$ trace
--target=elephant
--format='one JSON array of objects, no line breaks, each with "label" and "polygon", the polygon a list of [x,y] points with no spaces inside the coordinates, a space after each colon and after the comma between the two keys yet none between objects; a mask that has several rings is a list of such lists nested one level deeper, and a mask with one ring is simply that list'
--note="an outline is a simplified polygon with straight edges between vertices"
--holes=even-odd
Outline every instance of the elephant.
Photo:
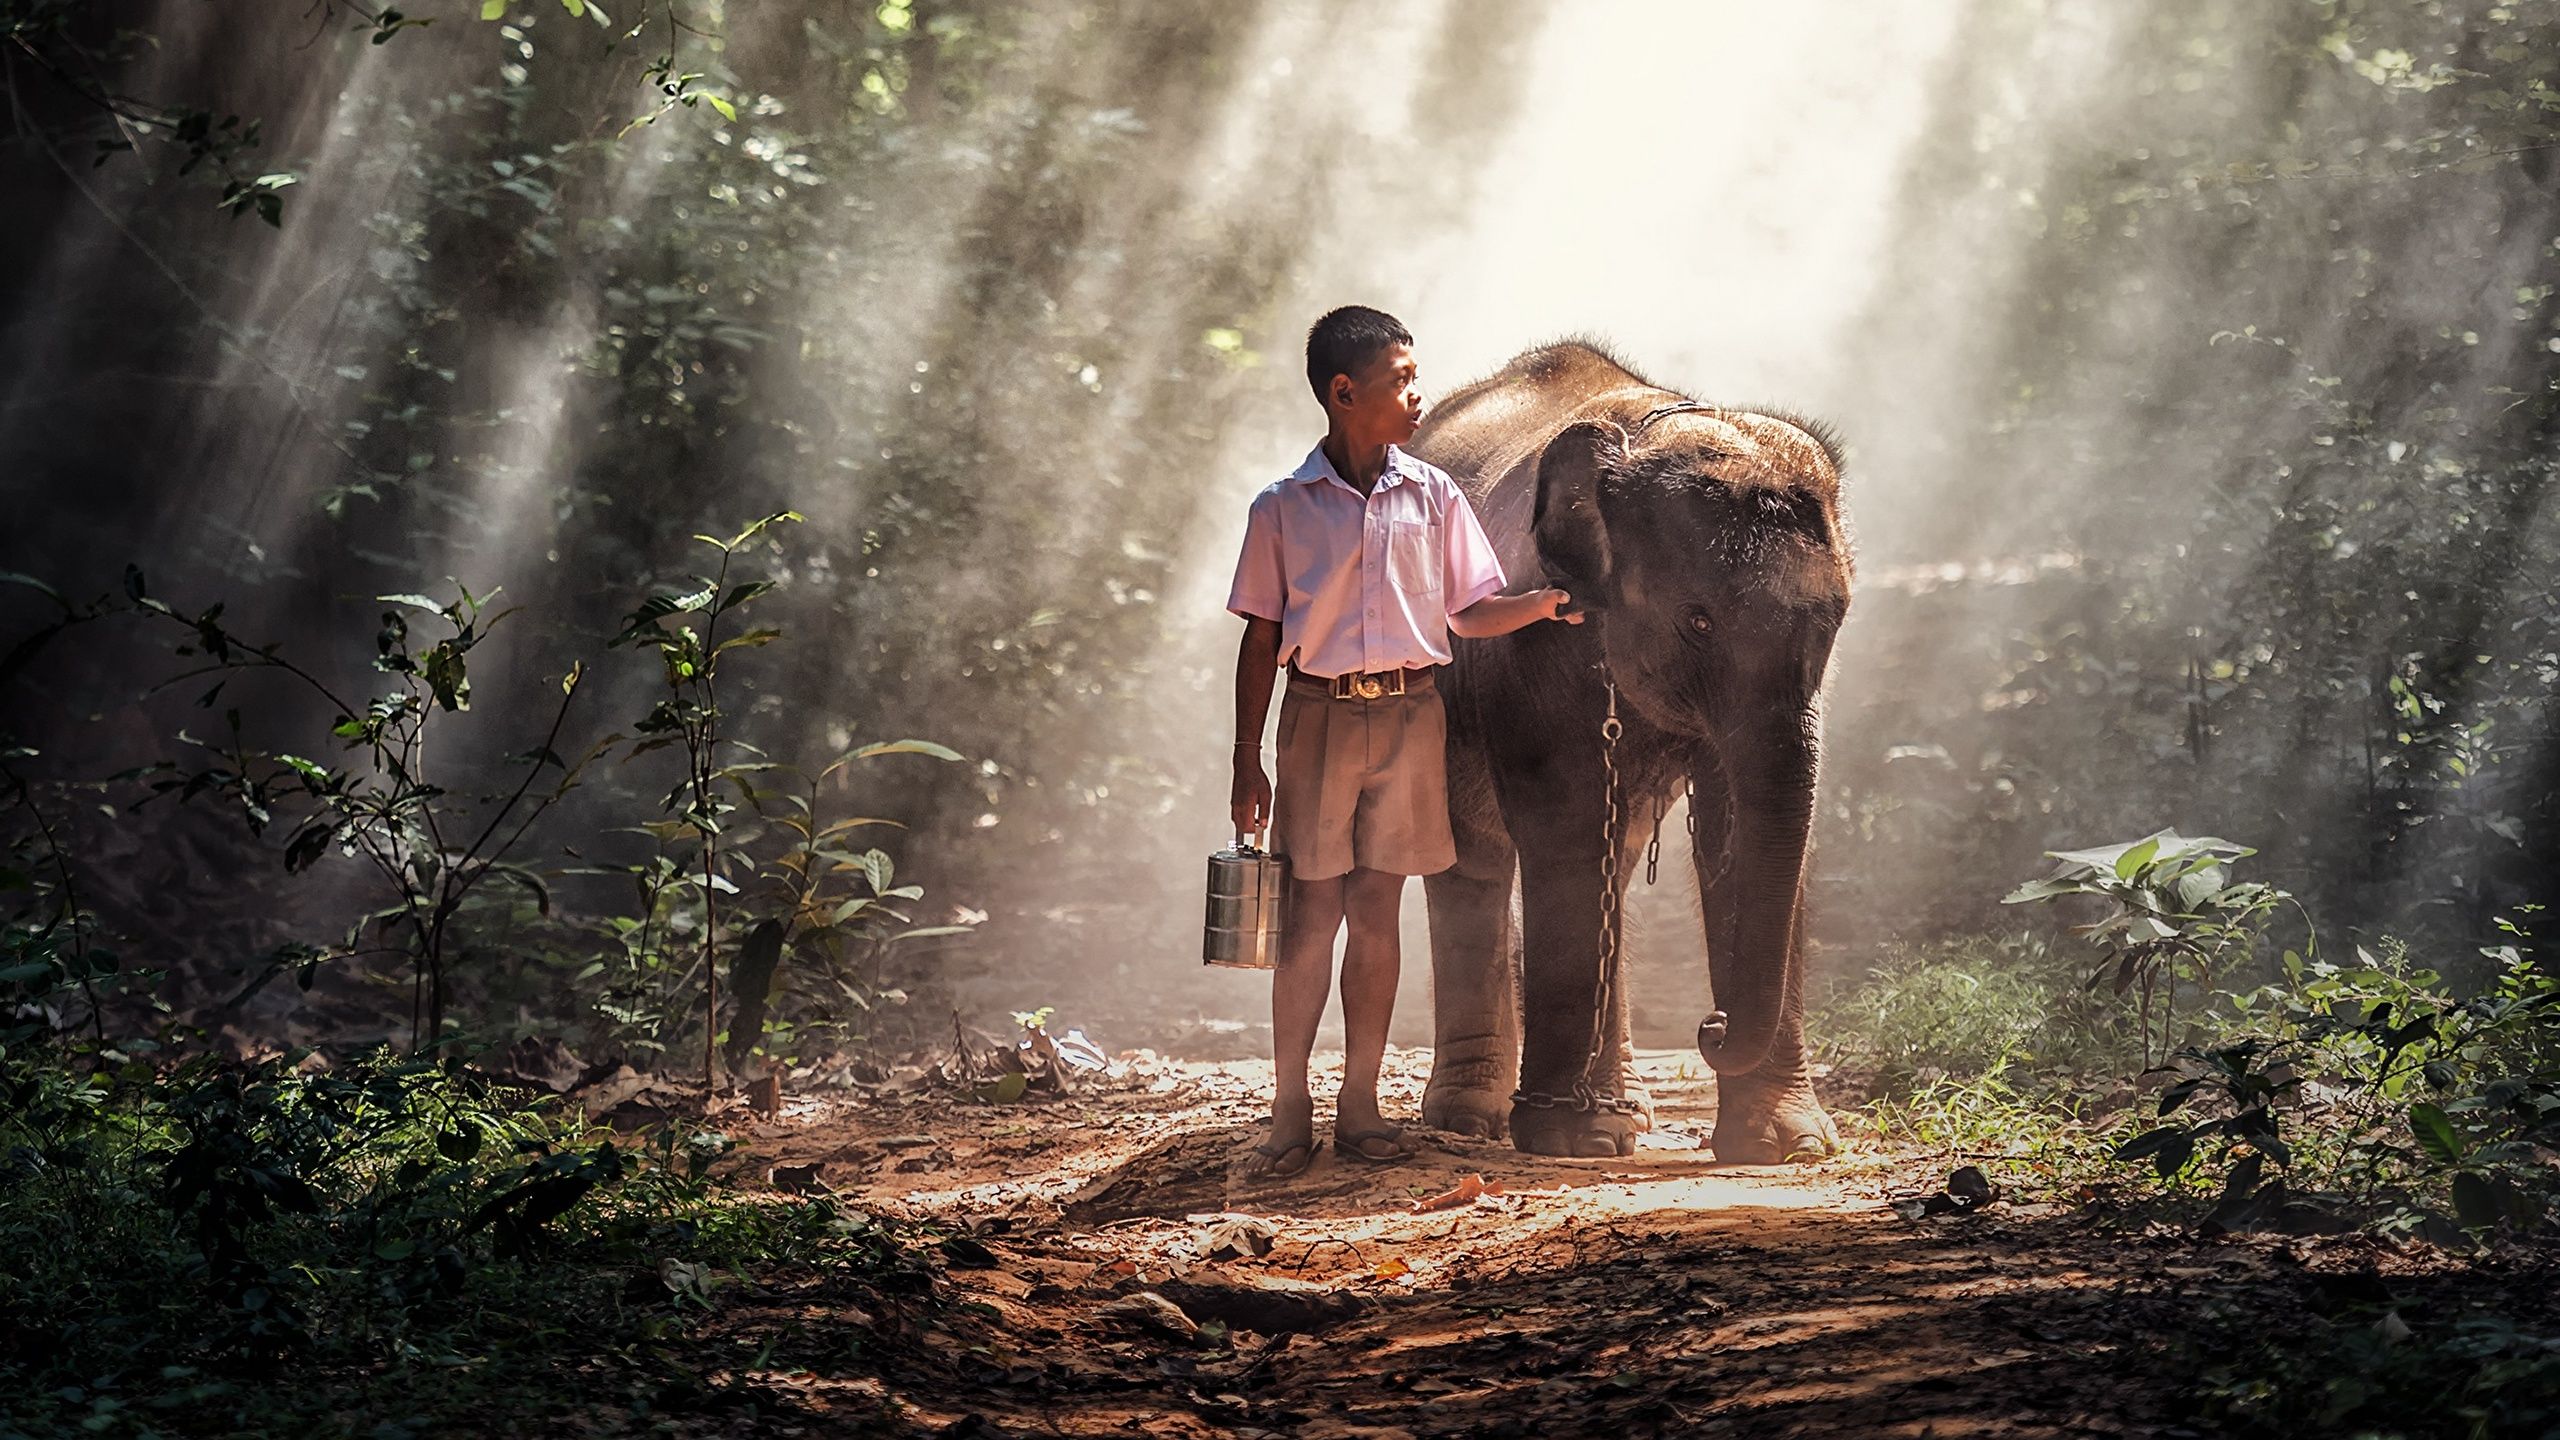
[{"label": "elephant", "polygon": [[[1434,987],[1434,1061],[1421,1112],[1426,1126],[1511,1141],[1522,1152],[1569,1156],[1628,1155],[1652,1114],[1633,1079],[1626,989],[1601,997],[1601,945],[1636,859],[1683,788],[1690,789],[1704,936],[1716,1011],[1699,1024],[1699,1047],[1718,1084],[1712,1150],[1723,1163],[1770,1163],[1837,1152],[1838,1134],[1810,1085],[1803,1033],[1802,899],[1820,759],[1825,670],[1851,595],[1852,555],[1840,508],[1840,449],[1826,428],[1806,418],[1714,408],[1650,383],[1596,344],[1572,340],[1531,350],[1441,401],[1407,448],[1460,480],[1516,588],[1545,582],[1567,590],[1589,623],[1533,626],[1495,639],[1459,639],[1440,680],[1447,716],[1447,787],[1458,862],[1425,880]],[[1619,813],[1611,824],[1607,767],[1615,763]]]}]

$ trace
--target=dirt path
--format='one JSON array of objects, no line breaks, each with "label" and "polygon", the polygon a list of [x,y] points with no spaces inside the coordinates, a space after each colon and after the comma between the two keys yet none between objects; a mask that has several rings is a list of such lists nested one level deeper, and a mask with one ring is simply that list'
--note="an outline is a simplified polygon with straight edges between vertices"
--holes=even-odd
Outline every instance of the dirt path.
[{"label": "dirt path", "polygon": [[[1504,1145],[1420,1132],[1414,1163],[1377,1169],[1322,1154],[1306,1174],[1278,1184],[1240,1180],[1237,1152],[1255,1138],[1268,1066],[1134,1060],[1107,1087],[1048,1102],[995,1105],[941,1096],[799,1100],[741,1134],[749,1173],[834,1191],[843,1203],[962,1230],[950,1279],[971,1302],[964,1325],[916,1337],[941,1363],[871,1378],[829,1379],[827,1367],[792,1361],[812,1333],[870,1318],[829,1313],[824,1294],[774,1294],[724,1321],[765,1357],[758,1385],[789,1392],[806,1412],[890,1418],[949,1434],[1228,1436],[1661,1435],[2182,1436],[2156,1372],[2159,1341],[2217,1293],[2278,1288],[2298,1256],[2224,1245],[2204,1258],[2183,1238],[2097,1235],[2069,1216],[1998,1205],[1974,1215],[1911,1222],[1885,1204],[1888,1195],[1946,1178],[1914,1157],[1860,1154],[1818,1168],[1719,1168],[1702,1149],[1712,1092],[1694,1057],[1657,1051],[1642,1058],[1660,1121],[1633,1158],[1577,1161],[1523,1157]],[[1391,1054],[1387,1111],[1415,1113],[1428,1052]],[[1261,1249],[1222,1227],[1236,1215],[1267,1221],[1267,1253],[1213,1259],[1220,1241]],[[1413,1204],[1474,1176],[1502,1192],[1423,1214]]]}]

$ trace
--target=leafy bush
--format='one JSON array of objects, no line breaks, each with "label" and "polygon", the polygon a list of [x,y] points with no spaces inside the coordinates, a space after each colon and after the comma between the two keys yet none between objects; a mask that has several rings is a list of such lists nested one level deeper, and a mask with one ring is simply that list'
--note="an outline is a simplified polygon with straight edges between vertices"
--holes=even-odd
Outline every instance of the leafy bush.
[{"label": "leafy bush", "polygon": [[2255,1228],[2333,1228],[2352,1220],[2457,1245],[2468,1232],[2537,1226],[2558,1186],[2541,1158],[2560,1143],[2560,984],[2530,954],[2522,925],[2500,921],[2515,942],[2489,951],[2500,968],[2484,994],[2462,998],[2397,945],[2357,950],[2357,964],[2342,966],[2318,957],[2314,934],[2276,960],[2278,978],[2238,993],[2208,987],[2264,957],[2268,922],[2291,897],[2271,887],[2232,879],[2229,865],[2255,852],[2228,842],[2163,832],[2129,844],[2056,854],[2055,873],[2012,894],[2013,904],[2083,897],[2104,902],[2098,919],[2077,928],[2102,948],[2098,978],[2170,997],[2183,985],[2204,995],[2187,1043],[2151,1072],[2171,1076],[2159,1092],[2156,1124],[2115,1147],[2117,1160],[2148,1163],[2162,1183],[2185,1190],[2210,1180],[2214,1201],[2200,1223],[2208,1233]]},{"label": "leafy bush", "polygon": [[[749,1200],[710,1175],[724,1138],[671,1126],[638,1145],[591,1134],[576,1116],[383,1051],[333,1072],[305,1073],[296,1054],[251,1064],[200,1059],[160,1073],[138,1063],[85,1073],[68,1053],[19,1045],[0,1057],[0,1432],[141,1434],[293,1428],[293,1415],[345,1428],[340,1408],[398,1413],[485,1402],[493,1387],[522,1384],[543,1408],[574,1408],[565,1377],[711,1309],[723,1275],[786,1263],[832,1268],[904,1294],[930,1290],[927,1262],[905,1236],[826,1203]],[[287,1361],[298,1367],[291,1387],[267,1381]]]},{"label": "leafy bush", "polygon": [[2560,1420],[2560,1338],[2528,1332],[2498,1316],[2478,1315],[2414,1327],[2389,1308],[2362,1306],[2292,1327],[2213,1327],[2192,1346],[2200,1410],[2218,1434],[2251,1437],[2346,1435],[2365,1437],[2475,1437],[2548,1435]]},{"label": "leafy bush", "polygon": [[1999,1075],[2079,1077],[2116,1068],[2124,1056],[2123,1005],[2086,993],[2052,945],[2031,936],[1976,936],[1928,946],[1900,946],[1887,951],[1861,981],[1820,1000],[1813,1024],[1824,1058],[1834,1064],[1875,1069],[1874,1087],[1882,1095],[1898,1096],[1939,1083]]}]

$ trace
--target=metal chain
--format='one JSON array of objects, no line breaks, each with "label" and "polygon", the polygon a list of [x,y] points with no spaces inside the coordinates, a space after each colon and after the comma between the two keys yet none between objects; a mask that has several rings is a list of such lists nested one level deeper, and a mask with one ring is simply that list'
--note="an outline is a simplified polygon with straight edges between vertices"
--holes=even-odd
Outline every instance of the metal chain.
[{"label": "metal chain", "polygon": [[1618,693],[1604,655],[1600,668],[1607,707],[1601,727],[1601,755],[1605,776],[1605,816],[1601,839],[1601,912],[1591,1042],[1582,1076],[1576,1082],[1574,1096],[1582,1108],[1589,1108],[1601,1098],[1595,1078],[1601,1068],[1610,1014],[1614,1007],[1622,942],[1621,865],[1622,781],[1614,753],[1624,728],[1618,713]]},{"label": "metal chain", "polygon": [[1607,709],[1600,728],[1602,761],[1605,777],[1605,808],[1601,870],[1601,913],[1591,1038],[1584,1069],[1575,1082],[1569,1098],[1522,1090],[1512,1096],[1513,1106],[1552,1110],[1564,1104],[1581,1111],[1605,1110],[1622,1114],[1635,1113],[1638,1107],[1621,1097],[1601,1094],[1594,1077],[1601,1072],[1609,1018],[1616,1005],[1622,945],[1620,888],[1623,788],[1614,752],[1625,728],[1618,714],[1617,691],[1605,654],[1599,664]]}]

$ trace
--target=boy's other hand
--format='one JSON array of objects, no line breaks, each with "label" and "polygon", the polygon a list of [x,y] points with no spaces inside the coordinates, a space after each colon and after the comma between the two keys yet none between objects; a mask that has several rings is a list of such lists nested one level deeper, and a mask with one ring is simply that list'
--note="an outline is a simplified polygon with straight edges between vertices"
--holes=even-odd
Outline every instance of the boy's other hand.
[{"label": "boy's other hand", "polygon": [[1238,745],[1234,759],[1234,777],[1231,792],[1231,811],[1236,833],[1240,836],[1255,836],[1268,828],[1272,810],[1273,794],[1271,784],[1263,768],[1258,751],[1249,751]]}]

